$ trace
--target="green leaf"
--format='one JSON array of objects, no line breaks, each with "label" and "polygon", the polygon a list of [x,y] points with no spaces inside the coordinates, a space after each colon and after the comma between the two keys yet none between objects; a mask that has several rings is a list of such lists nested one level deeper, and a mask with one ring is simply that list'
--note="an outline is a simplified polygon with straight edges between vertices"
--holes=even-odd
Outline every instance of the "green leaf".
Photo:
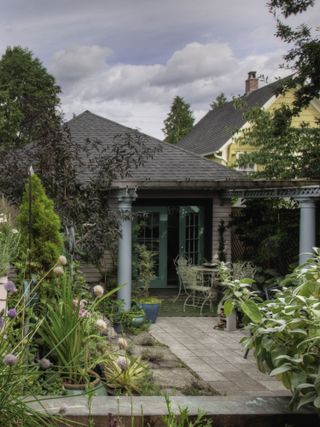
[{"label": "green leaf", "polygon": [[234,309],[234,305],[232,300],[230,299],[226,301],[225,300],[224,306],[224,310],[225,316],[230,316],[232,313]]},{"label": "green leaf", "polygon": [[309,403],[314,402],[316,396],[314,392],[309,392],[301,398],[297,408],[299,409],[303,406],[308,404]]},{"label": "green leaf", "polygon": [[313,401],[315,402],[313,402],[315,407],[319,409],[320,407],[320,396],[319,396]]},{"label": "green leaf", "polygon": [[249,300],[242,302],[240,305],[241,309],[249,318],[252,322],[256,323],[260,323],[262,319],[262,315],[257,304],[250,300]]},{"label": "green leaf", "polygon": [[290,371],[292,368],[292,366],[288,364],[285,364],[275,369],[270,372],[270,376],[276,376],[282,374],[282,373]]}]

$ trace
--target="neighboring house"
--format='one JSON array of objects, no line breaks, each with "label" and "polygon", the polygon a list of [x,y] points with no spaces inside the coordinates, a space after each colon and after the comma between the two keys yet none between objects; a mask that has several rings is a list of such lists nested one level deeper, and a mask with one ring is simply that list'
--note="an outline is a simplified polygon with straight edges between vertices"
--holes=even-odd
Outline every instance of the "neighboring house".
[{"label": "neighboring house", "polygon": [[[245,121],[242,110],[235,108],[234,102],[230,101],[222,106],[208,112],[194,127],[177,145],[202,156],[228,166],[235,166],[238,158],[245,152],[252,152],[258,148],[247,145],[240,145],[237,141],[237,131],[245,128],[250,125]],[[277,81],[258,89],[259,80],[256,76],[256,72],[249,72],[248,77],[245,83],[245,94],[240,98],[246,103],[248,107],[260,107],[270,111],[277,109],[282,104],[292,105],[293,99],[293,92],[289,91],[283,95],[276,96],[275,92],[281,80]],[[320,120],[320,104],[319,100],[313,100],[307,109],[302,110],[299,116],[293,118],[292,126],[299,127],[304,122],[308,123],[310,127],[316,126],[316,118]],[[245,172],[251,172],[257,170],[258,165],[248,165],[237,169]]]},{"label": "neighboring house", "polygon": [[[218,255],[219,239],[218,227],[222,219],[228,222],[230,211],[230,203],[221,199],[222,190],[235,188],[240,181],[246,177],[231,169],[203,158],[182,148],[166,143],[145,135],[146,141],[151,146],[158,149],[153,158],[148,160],[140,167],[131,171],[131,177],[113,183],[114,197],[112,203],[114,209],[131,210],[144,215],[138,238],[140,242],[145,244],[156,253],[157,278],[153,282],[154,287],[166,287],[177,283],[173,260],[181,253],[192,260],[194,264],[199,264],[206,260],[211,261]],[[137,131],[86,111],[69,121],[71,137],[81,144],[90,144],[90,141],[98,141],[105,147],[110,147],[117,142],[116,136]],[[230,230],[226,229],[224,236],[227,259],[230,259]],[[91,265],[91,270],[86,269],[90,274],[91,280],[98,280],[99,277]],[[81,172],[82,179],[89,180],[88,171],[84,166]],[[106,263],[108,268],[112,268],[110,254],[106,254]]]}]

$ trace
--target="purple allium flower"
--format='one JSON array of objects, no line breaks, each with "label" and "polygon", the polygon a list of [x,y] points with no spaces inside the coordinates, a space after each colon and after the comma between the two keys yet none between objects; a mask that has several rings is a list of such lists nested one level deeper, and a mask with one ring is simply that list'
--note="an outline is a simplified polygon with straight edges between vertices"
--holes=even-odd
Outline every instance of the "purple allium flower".
[{"label": "purple allium flower", "polygon": [[79,311],[79,317],[84,318],[90,317],[90,313],[88,312],[89,311],[83,308],[82,307]]},{"label": "purple allium flower", "polygon": [[17,362],[17,357],[15,355],[11,354],[7,354],[3,359],[4,364],[8,365],[9,366],[14,366]]},{"label": "purple allium flower", "polygon": [[40,367],[45,370],[50,368],[52,366],[52,362],[48,359],[47,358],[43,358],[38,361]]},{"label": "purple allium flower", "polygon": [[8,310],[7,313],[8,317],[11,318],[15,318],[17,314],[16,308],[12,308]]},{"label": "purple allium flower", "polygon": [[4,325],[4,322],[3,317],[0,317],[0,328],[1,330]]},{"label": "purple allium flower", "polygon": [[14,283],[15,282],[9,281],[4,285],[5,290],[10,294],[13,294],[17,292],[17,289]]}]

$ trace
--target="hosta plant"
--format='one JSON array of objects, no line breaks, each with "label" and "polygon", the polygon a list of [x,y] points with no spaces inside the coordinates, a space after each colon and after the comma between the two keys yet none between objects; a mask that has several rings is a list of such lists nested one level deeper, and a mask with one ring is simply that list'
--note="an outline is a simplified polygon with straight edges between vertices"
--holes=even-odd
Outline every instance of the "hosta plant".
[{"label": "hosta plant", "polygon": [[298,408],[310,403],[320,410],[320,256],[319,249],[315,249],[315,256],[298,268],[282,282],[283,287],[276,294],[274,299],[256,305],[260,314],[258,318],[254,313],[247,312],[251,322],[249,326],[252,335],[242,340],[246,347],[254,349],[254,353],[260,370],[280,379],[283,383],[293,394],[291,405]]},{"label": "hosta plant", "polygon": [[257,302],[261,301],[259,293],[252,289],[252,285],[254,284],[254,280],[250,278],[237,279],[233,279],[231,270],[227,263],[221,262],[219,265],[219,279],[224,288],[223,297],[220,304],[223,308],[225,316],[230,316],[235,311],[243,312],[249,319],[253,318],[255,322],[259,322],[261,319],[261,314]]}]

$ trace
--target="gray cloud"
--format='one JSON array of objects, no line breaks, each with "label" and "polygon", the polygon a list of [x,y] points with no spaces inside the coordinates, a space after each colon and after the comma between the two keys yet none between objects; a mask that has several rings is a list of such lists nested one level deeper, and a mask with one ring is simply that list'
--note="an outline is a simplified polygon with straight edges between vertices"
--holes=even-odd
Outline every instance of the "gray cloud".
[{"label": "gray cloud", "polygon": [[[197,119],[207,111],[208,105],[222,90],[229,96],[243,92],[247,70],[252,69],[269,76],[269,81],[280,72],[278,68],[285,46],[274,36],[275,23],[266,6],[267,0],[104,0],[4,0],[0,6],[0,53],[9,45],[20,45],[29,47],[57,79],[63,90],[63,106],[67,116],[88,109],[160,137],[163,120],[175,95],[181,95],[192,104]],[[294,18],[294,22],[316,23],[320,12],[320,1],[307,14]]]}]

